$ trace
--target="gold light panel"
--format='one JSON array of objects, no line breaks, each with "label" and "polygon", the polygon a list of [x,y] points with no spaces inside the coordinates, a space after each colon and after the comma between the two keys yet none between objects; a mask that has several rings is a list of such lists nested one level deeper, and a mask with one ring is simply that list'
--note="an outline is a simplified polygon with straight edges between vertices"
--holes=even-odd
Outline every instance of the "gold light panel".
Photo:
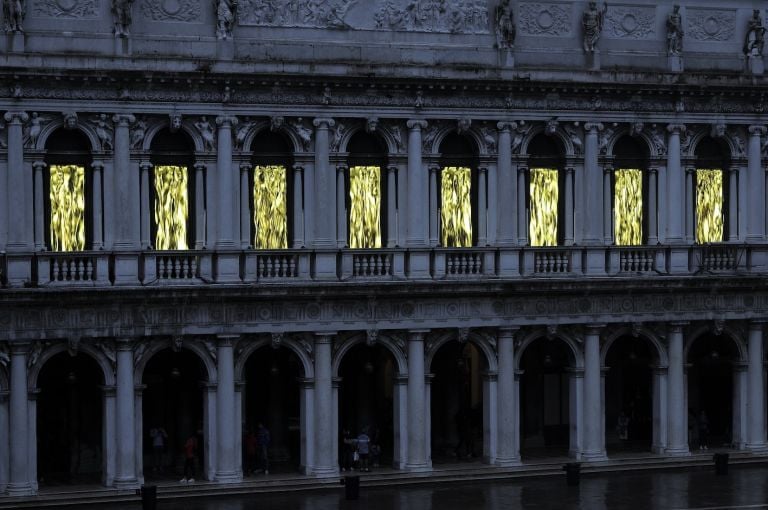
[{"label": "gold light panel", "polygon": [[441,242],[444,247],[472,247],[471,169],[466,167],[443,167],[441,174],[441,194],[442,198],[441,211],[441,219],[442,225],[441,234]]},{"label": "gold light panel", "polygon": [[381,248],[380,212],[381,208],[381,193],[380,170],[379,166],[354,166],[349,169],[350,179],[349,248]]},{"label": "gold light panel", "polygon": [[255,227],[254,246],[258,249],[287,249],[287,191],[286,168],[281,165],[270,165],[268,166],[255,166],[254,171],[254,217]]},{"label": "gold light panel", "polygon": [[187,250],[188,189],[187,184],[187,168],[182,166],[155,166],[154,171],[155,197],[155,219],[157,226],[155,245],[157,250]]},{"label": "gold light panel", "polygon": [[696,169],[696,176],[696,238],[698,243],[722,242],[724,234],[723,209],[723,172],[719,169]]},{"label": "gold light panel", "polygon": [[615,180],[614,201],[614,227],[615,245],[632,246],[641,245],[643,236],[642,227],[643,208],[642,201],[642,171],[638,169],[617,169],[614,173]]},{"label": "gold light panel", "polygon": [[557,246],[558,210],[559,191],[558,186],[558,171],[554,169],[532,168],[530,172],[530,246]]},{"label": "gold light panel", "polygon": [[50,208],[51,212],[50,225],[51,249],[55,251],[81,251],[85,249],[85,174],[84,167],[73,165],[50,165]]}]

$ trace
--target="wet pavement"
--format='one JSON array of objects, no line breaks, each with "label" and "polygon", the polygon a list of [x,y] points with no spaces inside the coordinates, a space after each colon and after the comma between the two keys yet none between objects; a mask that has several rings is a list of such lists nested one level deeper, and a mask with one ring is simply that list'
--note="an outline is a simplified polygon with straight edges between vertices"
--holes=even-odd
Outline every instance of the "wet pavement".
[{"label": "wet pavement", "polygon": [[[615,509],[705,509],[709,510],[749,508],[768,508],[768,464],[758,467],[744,467],[730,466],[729,475],[716,475],[713,469],[674,471],[657,470],[645,472],[582,475],[580,486],[567,486],[565,477],[553,477],[505,482],[458,482],[445,485],[408,487],[374,488],[361,487],[359,501],[347,501],[342,486],[323,492],[203,498],[157,502],[157,510],[357,510],[480,510],[525,509],[592,510]],[[93,509],[128,510],[142,509],[139,501],[132,504],[111,504],[107,506],[88,506]]]}]

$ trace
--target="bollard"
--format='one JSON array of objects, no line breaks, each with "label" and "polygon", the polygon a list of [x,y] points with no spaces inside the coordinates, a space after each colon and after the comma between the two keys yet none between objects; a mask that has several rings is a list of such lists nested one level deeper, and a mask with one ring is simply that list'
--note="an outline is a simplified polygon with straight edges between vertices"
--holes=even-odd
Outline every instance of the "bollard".
[{"label": "bollard", "polygon": [[142,485],[140,489],[137,491],[141,496],[142,506],[142,510],[156,510],[157,492],[157,486],[150,486]]},{"label": "bollard", "polygon": [[345,487],[345,496],[346,500],[358,500],[359,496],[360,478],[358,475],[348,475],[343,478],[341,482]]},{"label": "bollard", "polygon": [[729,453],[715,453],[713,458],[715,465],[715,471],[716,475],[728,475],[728,469]]},{"label": "bollard", "polygon": [[562,468],[566,473],[566,477],[567,485],[572,486],[578,486],[580,481],[580,463],[568,463]]}]

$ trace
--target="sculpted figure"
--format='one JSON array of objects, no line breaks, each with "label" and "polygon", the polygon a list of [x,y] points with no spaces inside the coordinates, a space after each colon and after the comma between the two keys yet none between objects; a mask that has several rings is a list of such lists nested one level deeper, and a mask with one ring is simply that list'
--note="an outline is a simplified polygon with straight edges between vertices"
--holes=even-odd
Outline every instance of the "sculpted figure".
[{"label": "sculpted figure", "polygon": [[66,112],[63,114],[64,118],[64,129],[73,129],[77,128],[78,120],[77,114],[73,112]]},{"label": "sculpted figure", "polygon": [[583,41],[584,51],[588,53],[594,52],[602,30],[605,16],[608,4],[604,3],[602,11],[597,9],[597,2],[591,1],[587,9],[583,14],[582,20],[583,32]]},{"label": "sculpted figure", "polygon": [[145,119],[139,119],[134,127],[130,132],[130,145],[132,149],[140,149],[145,137],[146,133],[147,125]]},{"label": "sculpted figure", "polygon": [[235,10],[237,5],[235,0],[217,0],[217,6],[216,10],[217,16],[217,39],[224,40],[232,38],[232,30],[235,20]]},{"label": "sculpted figure", "polygon": [[682,25],[682,19],[679,11],[680,7],[679,5],[674,5],[672,13],[668,16],[667,23],[667,31],[668,55],[680,55],[682,49],[682,45],[684,33]]},{"label": "sculpted figure", "polygon": [[170,117],[170,131],[173,133],[177,132],[181,127],[182,125],[182,120],[181,115],[177,114],[171,114]]},{"label": "sculpted figure", "polygon": [[25,6],[23,0],[3,0],[3,10],[5,26],[5,31],[8,33],[19,32],[23,32],[23,21],[25,10]]},{"label": "sculpted figure", "polygon": [[113,0],[112,5],[112,9],[114,21],[114,32],[116,37],[127,37],[129,34],[129,28],[132,20],[131,15],[131,6],[134,0]]},{"label": "sculpted figure", "polygon": [[511,0],[505,0],[496,9],[496,31],[497,47],[500,49],[507,49],[514,46],[516,31],[514,20],[514,16],[511,3]]},{"label": "sculpted figure", "polygon": [[195,126],[200,133],[204,143],[205,151],[213,151],[215,146],[214,132],[212,127],[206,116],[201,116],[199,121],[195,122]]},{"label": "sculpted figure", "polygon": [[28,147],[36,148],[37,140],[39,136],[42,128],[42,124],[50,119],[40,116],[37,112],[33,112],[30,117],[29,122],[25,128],[24,138]]},{"label": "sculpted figure", "polygon": [[113,148],[111,128],[107,123],[108,119],[106,114],[101,114],[98,116],[93,118],[96,134],[101,144],[102,150],[112,150]]},{"label": "sculpted figure", "polygon": [[763,25],[759,10],[754,9],[752,18],[749,20],[744,45],[744,53],[749,56],[763,56],[764,41],[766,29]]}]

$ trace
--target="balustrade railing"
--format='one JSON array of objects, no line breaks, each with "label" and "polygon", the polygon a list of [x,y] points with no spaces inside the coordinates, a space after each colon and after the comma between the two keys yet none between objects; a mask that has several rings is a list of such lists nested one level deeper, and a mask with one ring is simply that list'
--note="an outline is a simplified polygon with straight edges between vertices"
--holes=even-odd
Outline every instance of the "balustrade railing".
[{"label": "balustrade railing", "polygon": [[657,248],[653,247],[619,247],[611,250],[610,265],[608,270],[609,274],[622,273],[648,273],[657,271],[657,258],[659,255]]},{"label": "balustrade railing", "polygon": [[387,277],[392,276],[393,272],[393,253],[390,251],[372,251],[358,252],[356,251],[351,253],[352,261],[352,276],[368,278]]},{"label": "balustrade railing", "polygon": [[706,245],[694,247],[691,252],[693,257],[691,269],[695,271],[704,271],[713,272],[732,271],[736,270],[743,261],[742,260],[744,253],[738,246],[730,245]]},{"label": "balustrade railing", "polygon": [[[532,252],[533,258],[532,264],[533,273],[538,275],[547,274],[561,275],[571,273],[573,268],[573,264],[572,260],[574,251],[566,247],[561,249],[531,249],[528,253]],[[525,267],[530,267],[527,263],[527,259]]]},{"label": "balustrade railing", "polygon": [[62,284],[108,284],[108,255],[100,252],[48,252],[38,256],[37,261],[38,281],[39,285]]},{"label": "balustrade railing", "polygon": [[200,276],[200,256],[193,251],[159,251],[148,256],[154,259],[155,277],[158,281],[172,281],[177,282],[194,280]]}]

